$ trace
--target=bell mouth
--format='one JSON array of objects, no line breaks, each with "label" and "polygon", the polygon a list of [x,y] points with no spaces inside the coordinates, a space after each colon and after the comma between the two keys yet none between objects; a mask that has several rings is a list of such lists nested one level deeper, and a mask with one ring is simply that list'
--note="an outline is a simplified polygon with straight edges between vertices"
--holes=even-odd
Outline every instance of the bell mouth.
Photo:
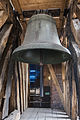
[{"label": "bell mouth", "polygon": [[[48,44],[47,46],[47,44],[43,45],[43,43],[41,44],[36,44],[38,45],[34,44],[30,44],[26,46],[24,45],[25,46],[20,46],[14,50],[12,58],[16,60],[16,61],[25,62],[23,63],[37,64],[41,64],[39,63],[46,64],[56,64],[67,61],[68,60],[71,58],[71,55],[68,49],[67,49],[61,45],[57,45],[57,44],[52,45]],[[38,47],[35,47],[36,46]]]}]

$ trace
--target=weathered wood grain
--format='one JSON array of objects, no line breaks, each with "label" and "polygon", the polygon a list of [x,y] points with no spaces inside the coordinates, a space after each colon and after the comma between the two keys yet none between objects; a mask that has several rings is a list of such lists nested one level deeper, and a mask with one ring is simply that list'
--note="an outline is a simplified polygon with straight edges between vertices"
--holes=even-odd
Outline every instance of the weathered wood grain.
[{"label": "weathered wood grain", "polygon": [[16,11],[20,14],[20,22],[22,26],[22,28],[24,31],[25,33],[26,29],[27,24],[25,20],[24,22],[24,16],[23,18],[22,10],[19,0],[12,0],[12,2]]},{"label": "weathered wood grain", "polygon": [[8,117],[8,118],[3,119],[6,120],[20,120],[20,111],[16,110],[15,110],[11,113],[10,114]]},{"label": "weathered wood grain", "polygon": [[26,96],[25,89],[25,79],[26,81],[25,76],[26,76],[25,71],[25,65],[26,64],[22,63],[22,67],[23,77],[22,75],[23,79],[23,99],[24,103],[23,101],[24,105],[24,111],[26,107],[25,100],[25,94]]},{"label": "weathered wood grain", "polygon": [[20,93],[21,99],[20,97],[21,101],[21,111],[23,114],[23,108],[24,110],[23,106],[24,102],[23,104],[23,84],[22,71],[22,67],[20,61],[19,63],[19,69],[20,81]]},{"label": "weathered wood grain", "polygon": [[8,41],[9,36],[13,26],[13,24],[8,25],[10,24],[6,24],[3,28],[1,32],[0,33],[0,58],[1,60],[2,54],[5,48]]},{"label": "weathered wood grain", "polygon": [[50,1],[46,0],[19,0],[22,10],[25,10],[23,11],[28,10],[41,9],[55,8],[58,8],[63,9],[63,7],[65,3],[65,1],[61,0],[56,0],[58,1],[54,0],[48,0]]},{"label": "weathered wood grain", "polygon": [[5,98],[3,109],[2,115],[2,119],[3,119],[8,116],[9,108],[9,100],[11,93],[12,80],[13,76],[13,67],[14,69],[13,65],[14,67],[14,63],[11,59],[9,66],[8,74],[8,78],[6,87]]},{"label": "weathered wood grain", "polygon": [[8,51],[4,61],[3,67],[0,74],[0,92],[1,92],[3,84],[5,77],[6,71],[10,57],[12,51],[11,47],[13,46],[11,46],[9,51]]},{"label": "weathered wood grain", "polygon": [[56,88],[61,100],[61,101],[64,106],[64,101],[63,94],[58,81],[57,79],[53,68],[52,65],[48,65],[49,70],[52,77],[53,82],[54,82]]},{"label": "weathered wood grain", "polygon": [[78,113],[77,108],[77,101],[76,88],[76,84],[74,79],[74,75],[73,74],[72,87],[72,120],[76,120],[77,118],[77,111]]},{"label": "weathered wood grain", "polygon": [[19,83],[20,85],[19,81],[20,83],[18,74],[18,70],[17,66],[18,68],[18,64],[19,63],[15,62],[15,77],[17,85],[16,84],[17,94],[17,108],[20,112],[20,89],[19,86],[20,88]]},{"label": "weathered wood grain", "polygon": [[73,19],[71,22],[71,29],[74,36],[75,40],[77,44],[80,44],[80,23],[79,19]]},{"label": "weathered wood grain", "polygon": [[76,14],[79,20],[80,20],[80,4],[77,4],[76,7]]},{"label": "weathered wood grain", "polygon": [[25,76],[26,74],[25,82],[25,86],[26,96],[25,94],[26,100],[25,98],[26,102],[26,109],[28,106],[28,94],[29,90],[28,92],[29,87],[28,89],[29,77],[29,65],[25,63]]},{"label": "weathered wood grain", "polygon": [[0,29],[2,27],[8,18],[8,15],[4,12],[6,11],[0,11]]}]

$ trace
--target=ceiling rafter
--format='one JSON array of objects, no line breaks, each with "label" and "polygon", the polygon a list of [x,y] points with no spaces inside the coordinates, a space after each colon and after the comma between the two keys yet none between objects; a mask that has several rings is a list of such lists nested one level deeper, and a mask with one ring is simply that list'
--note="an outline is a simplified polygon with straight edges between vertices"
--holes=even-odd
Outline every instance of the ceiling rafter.
[{"label": "ceiling rafter", "polygon": [[[19,0],[11,0],[13,5],[15,9],[15,11],[17,11],[20,15],[20,20],[23,21],[24,21],[24,18],[22,12],[21,6],[19,2]],[[26,23],[25,22],[25,24],[26,24]]]},{"label": "ceiling rafter", "polygon": [[20,23],[21,23],[24,35],[23,36],[25,35],[26,28],[27,24],[25,20],[24,22],[24,19],[22,11],[21,6],[19,2],[19,0],[11,0],[12,3],[16,11],[19,13],[20,17]]},{"label": "ceiling rafter", "polygon": [[76,14],[79,20],[80,20],[80,4],[77,4],[76,7]]},{"label": "ceiling rafter", "polygon": [[23,11],[28,10],[33,10],[37,9],[35,10],[39,9],[43,9],[54,8],[58,8],[63,9],[63,7],[65,3],[65,1],[63,0],[56,0],[58,1],[54,0],[49,0],[51,1],[46,0],[42,1],[44,0],[35,0],[37,1],[33,0],[28,0],[30,1],[26,0],[19,0],[21,5],[21,7]]}]

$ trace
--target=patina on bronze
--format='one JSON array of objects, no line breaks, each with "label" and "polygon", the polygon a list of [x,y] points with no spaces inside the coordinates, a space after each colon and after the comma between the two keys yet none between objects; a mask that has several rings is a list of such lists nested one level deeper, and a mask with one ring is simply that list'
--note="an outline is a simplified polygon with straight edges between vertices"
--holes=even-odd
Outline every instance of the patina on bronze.
[{"label": "patina on bronze", "polygon": [[54,19],[50,16],[45,14],[36,14],[38,15],[33,15],[30,19],[27,25],[27,28],[23,44],[14,50],[13,54],[13,58],[18,61],[24,62],[25,63],[40,64],[40,63],[45,64],[55,64],[60,63],[66,61],[71,58],[71,55],[68,49],[62,46],[59,39],[56,27],[56,23]]}]

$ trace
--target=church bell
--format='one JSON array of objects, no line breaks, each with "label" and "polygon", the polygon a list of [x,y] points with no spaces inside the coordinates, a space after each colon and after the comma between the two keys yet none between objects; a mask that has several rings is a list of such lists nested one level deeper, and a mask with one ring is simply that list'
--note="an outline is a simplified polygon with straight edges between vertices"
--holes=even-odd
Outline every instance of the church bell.
[{"label": "church bell", "polygon": [[56,27],[56,23],[54,19],[50,16],[45,14],[36,14],[38,15],[33,15],[28,22],[27,27],[27,28],[23,44],[14,50],[13,54],[13,58],[18,61],[24,62],[25,63],[38,64],[42,63],[43,64],[55,64],[60,63],[66,61],[71,58],[71,55],[68,49],[62,46],[59,39]]}]

